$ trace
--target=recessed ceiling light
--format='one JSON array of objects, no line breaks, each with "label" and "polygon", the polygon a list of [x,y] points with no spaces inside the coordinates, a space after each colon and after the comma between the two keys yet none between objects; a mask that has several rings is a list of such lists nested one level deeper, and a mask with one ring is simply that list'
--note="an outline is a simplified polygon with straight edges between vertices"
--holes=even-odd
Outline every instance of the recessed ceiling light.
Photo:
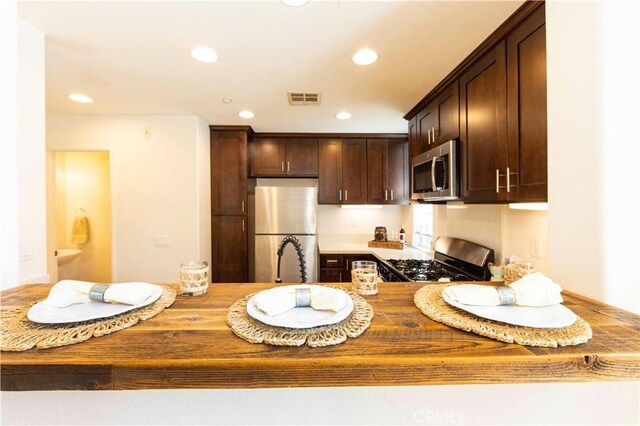
[{"label": "recessed ceiling light", "polygon": [[305,5],[309,0],[281,0],[282,3],[288,6],[296,7],[299,6]]},{"label": "recessed ceiling light", "polygon": [[343,120],[349,119],[353,116],[348,112],[344,111],[337,113],[335,117],[338,119]]},{"label": "recessed ceiling light", "polygon": [[250,119],[254,117],[254,113],[250,111],[246,110],[239,112],[238,114],[241,118]]},{"label": "recessed ceiling light", "polygon": [[68,98],[74,101],[82,103],[92,103],[93,99],[85,95],[76,93],[68,94]]},{"label": "recessed ceiling light", "polygon": [[223,98],[222,101],[223,103],[228,104],[232,102],[232,99],[228,98]]},{"label": "recessed ceiling light", "polygon": [[212,63],[217,62],[219,58],[216,52],[209,48],[204,46],[199,46],[191,49],[191,54],[193,58],[199,61],[206,63]]},{"label": "recessed ceiling light", "polygon": [[362,65],[368,65],[376,62],[378,58],[378,54],[374,51],[370,49],[362,49],[355,53],[352,59],[355,64]]}]

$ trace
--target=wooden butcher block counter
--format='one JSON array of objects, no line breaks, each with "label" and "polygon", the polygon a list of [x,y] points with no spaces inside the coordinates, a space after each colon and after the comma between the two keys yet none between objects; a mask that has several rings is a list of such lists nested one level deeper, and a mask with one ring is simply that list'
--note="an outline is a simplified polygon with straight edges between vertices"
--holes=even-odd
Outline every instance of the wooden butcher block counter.
[{"label": "wooden butcher block counter", "polygon": [[[425,284],[415,283],[381,283],[378,295],[365,297],[376,313],[370,327],[359,337],[330,347],[281,347],[249,343],[234,335],[225,322],[228,308],[238,299],[250,293],[269,288],[274,284],[212,284],[207,294],[192,298],[178,296],[174,304],[156,316],[127,329],[69,346],[48,349],[1,353],[1,390],[230,388],[257,388],[469,384],[640,380],[640,316],[568,292],[564,293],[565,305],[587,321],[593,329],[593,338],[586,344],[556,348],[529,347],[504,343],[445,326],[424,316],[414,305],[413,294]],[[50,285],[27,285],[0,292],[2,310],[23,306],[46,297]]]}]

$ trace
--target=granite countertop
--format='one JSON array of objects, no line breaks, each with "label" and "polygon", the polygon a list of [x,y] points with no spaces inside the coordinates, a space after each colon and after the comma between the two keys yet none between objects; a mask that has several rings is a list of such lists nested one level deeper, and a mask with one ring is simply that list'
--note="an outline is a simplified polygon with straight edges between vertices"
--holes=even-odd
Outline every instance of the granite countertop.
[{"label": "granite countertop", "polygon": [[318,245],[320,254],[372,254],[382,260],[389,259],[428,259],[432,257],[430,253],[408,246],[403,250],[389,249],[369,247],[367,243],[372,237],[368,234],[318,234]]}]

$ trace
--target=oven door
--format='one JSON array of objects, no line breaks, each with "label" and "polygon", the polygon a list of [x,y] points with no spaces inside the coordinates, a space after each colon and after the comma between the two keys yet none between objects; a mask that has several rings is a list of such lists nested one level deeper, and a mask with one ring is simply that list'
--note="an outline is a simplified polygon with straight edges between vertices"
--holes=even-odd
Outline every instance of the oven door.
[{"label": "oven door", "polygon": [[412,159],[412,199],[422,201],[436,201],[455,200],[459,199],[458,194],[457,162],[456,151],[456,140],[451,140]]}]

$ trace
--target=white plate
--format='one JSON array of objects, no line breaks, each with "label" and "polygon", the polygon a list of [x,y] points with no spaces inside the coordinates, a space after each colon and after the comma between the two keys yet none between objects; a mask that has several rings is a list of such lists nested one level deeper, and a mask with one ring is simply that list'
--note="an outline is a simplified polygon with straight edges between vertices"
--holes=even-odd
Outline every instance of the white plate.
[{"label": "white plate", "polygon": [[[353,300],[342,290],[326,288],[333,291],[344,293],[346,302],[345,307],[337,312],[316,310],[310,307],[299,307],[275,316],[268,316],[257,308],[254,303],[255,295],[247,301],[247,312],[249,316],[267,325],[300,329],[335,324],[347,318],[353,310]],[[296,285],[288,287],[297,288],[304,288],[321,287],[313,285]],[[272,289],[264,291],[271,291],[277,289]]]},{"label": "white plate", "polygon": [[443,298],[448,304],[483,318],[514,325],[541,328],[560,328],[570,326],[576,321],[577,317],[573,312],[566,307],[560,304],[544,307],[529,307],[513,305],[501,306],[482,306],[468,305],[452,300],[443,292]]},{"label": "white plate", "polygon": [[147,284],[153,286],[153,292],[149,297],[139,304],[135,305],[130,305],[115,303],[106,303],[94,301],[87,303],[74,304],[63,308],[58,308],[45,305],[40,302],[31,307],[27,314],[27,318],[31,321],[39,323],[52,324],[58,324],[85,321],[109,317],[120,314],[149,305],[157,300],[162,295],[163,291],[162,287],[151,284]]}]

